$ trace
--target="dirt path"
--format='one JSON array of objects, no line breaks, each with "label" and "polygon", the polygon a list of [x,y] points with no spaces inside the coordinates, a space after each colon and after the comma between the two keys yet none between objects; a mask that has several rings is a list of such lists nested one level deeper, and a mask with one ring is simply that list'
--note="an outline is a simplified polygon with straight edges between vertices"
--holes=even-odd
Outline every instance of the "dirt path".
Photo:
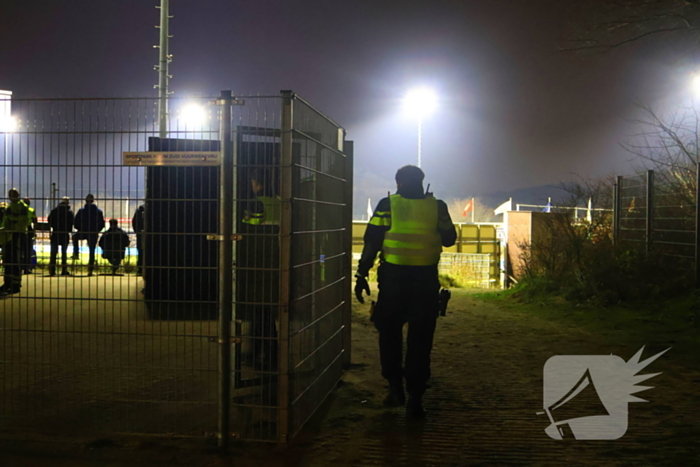
[{"label": "dirt path", "polygon": [[[700,434],[700,370],[676,363],[672,350],[641,373],[664,372],[646,384],[655,388],[638,395],[650,402],[629,404],[629,426],[626,435],[615,441],[554,441],[543,432],[549,423],[546,415],[535,415],[543,410],[543,367],[548,358],[555,355],[618,355],[628,361],[645,342],[616,342],[615,332],[588,332],[570,324],[548,321],[514,307],[477,300],[464,291],[457,291],[451,304],[451,314],[439,320],[434,347],[432,388],[425,398],[429,416],[424,424],[407,423],[402,409],[385,409],[380,405],[385,391],[376,355],[376,334],[361,307],[356,306],[353,355],[354,367],[345,377],[319,434],[306,448],[305,465],[565,465],[697,465],[700,461],[698,438]],[[646,345],[644,359],[674,344],[662,335]]]},{"label": "dirt path", "polygon": [[584,330],[571,319],[547,320],[531,310],[478,299],[466,291],[455,291],[447,318],[440,318],[435,340],[432,386],[425,398],[429,416],[424,423],[407,422],[403,409],[387,409],[380,405],[386,391],[378,363],[376,333],[367,316],[367,307],[355,303],[353,331],[353,364],[338,389],[292,448],[283,451],[267,446],[240,445],[234,448],[232,458],[219,459],[209,451],[179,453],[156,446],[133,451],[104,448],[90,451],[85,464],[78,460],[49,462],[44,455],[38,463],[13,463],[18,457],[5,457],[4,465],[163,465],[163,458],[168,465],[235,466],[368,466],[391,465],[423,466],[508,465],[698,465],[700,458],[698,439],[700,435],[700,372],[695,360],[669,352],[641,373],[663,373],[645,384],[655,388],[638,395],[650,402],[629,404],[629,426],[625,436],[615,441],[554,441],[543,432],[549,423],[546,416],[535,414],[543,410],[543,365],[553,355],[618,355],[627,361],[646,343],[645,358],[675,344],[673,337],[665,334],[624,337],[615,329],[620,326],[600,323],[596,332]]}]

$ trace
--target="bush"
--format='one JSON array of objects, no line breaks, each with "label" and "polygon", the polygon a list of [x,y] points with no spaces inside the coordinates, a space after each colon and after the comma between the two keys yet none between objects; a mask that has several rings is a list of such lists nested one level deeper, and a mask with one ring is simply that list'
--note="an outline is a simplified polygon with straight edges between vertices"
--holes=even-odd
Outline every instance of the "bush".
[{"label": "bush", "polygon": [[668,256],[657,250],[647,254],[633,244],[613,245],[609,227],[604,224],[574,223],[567,216],[553,216],[548,219],[545,233],[530,245],[521,245],[523,252],[524,274],[521,280],[522,296],[526,298],[544,294],[559,295],[570,301],[579,302],[592,302],[602,305],[665,298],[691,288],[693,278],[691,265],[682,264],[677,257]]}]

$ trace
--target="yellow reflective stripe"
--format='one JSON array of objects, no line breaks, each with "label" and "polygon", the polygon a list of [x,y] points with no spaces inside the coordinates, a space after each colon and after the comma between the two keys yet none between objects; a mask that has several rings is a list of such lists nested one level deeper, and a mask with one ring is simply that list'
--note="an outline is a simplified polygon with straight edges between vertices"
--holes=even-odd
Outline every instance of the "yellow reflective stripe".
[{"label": "yellow reflective stripe", "polygon": [[[385,247],[383,251],[384,251],[385,255],[408,256],[413,257],[422,257],[431,258],[435,256],[436,252],[434,251],[430,252],[423,248],[419,249],[406,248],[394,247]],[[439,252],[437,254],[439,257]]]},{"label": "yellow reflective stripe", "polygon": [[[388,231],[385,235],[385,240],[393,242],[410,243],[414,243],[421,244],[426,239],[425,234],[419,233],[401,233]],[[420,247],[421,245],[417,246]]]},{"label": "yellow reflective stripe", "polygon": [[389,217],[381,217],[374,215],[371,219],[369,223],[369,224],[377,226],[385,226],[390,227],[391,225],[391,218]]},{"label": "yellow reflective stripe", "polygon": [[374,216],[390,216],[390,211],[376,211],[374,214]]}]

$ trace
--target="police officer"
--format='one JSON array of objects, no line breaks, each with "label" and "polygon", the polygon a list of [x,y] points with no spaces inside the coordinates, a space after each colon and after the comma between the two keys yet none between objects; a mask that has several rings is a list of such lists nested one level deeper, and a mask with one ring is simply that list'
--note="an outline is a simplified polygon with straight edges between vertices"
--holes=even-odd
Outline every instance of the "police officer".
[{"label": "police officer", "polygon": [[23,259],[25,254],[28,227],[31,219],[28,207],[20,198],[19,190],[13,188],[8,191],[9,204],[6,209],[0,228],[0,235],[3,246],[4,280],[4,284],[0,288],[0,297],[12,294],[19,293],[21,288]]},{"label": "police officer", "polygon": [[[372,318],[379,333],[379,344],[382,375],[389,382],[389,391],[384,401],[385,406],[406,405],[407,417],[421,420],[425,415],[422,400],[430,375],[430,355],[438,312],[439,291],[438,264],[442,247],[452,246],[456,240],[456,231],[444,202],[435,198],[423,189],[424,172],[416,166],[406,165],[396,172],[397,193],[380,201],[367,227],[364,238],[364,247],[357,271],[355,293],[360,302],[364,303],[363,292],[370,294],[367,276],[374,263],[376,255],[380,252],[380,265],[378,269],[379,296]],[[408,323],[407,346],[404,369],[402,347],[404,323]],[[408,395],[407,402],[404,390],[404,378]]]},{"label": "police officer", "polygon": [[254,169],[249,175],[250,185],[249,200],[243,213],[241,232],[245,235],[242,244],[243,250],[239,253],[236,291],[238,298],[237,313],[240,318],[251,323],[254,346],[253,368],[264,371],[274,371],[277,367],[278,351],[276,337],[276,307],[271,304],[279,303],[279,231],[281,211],[281,199],[276,195],[274,170]]}]

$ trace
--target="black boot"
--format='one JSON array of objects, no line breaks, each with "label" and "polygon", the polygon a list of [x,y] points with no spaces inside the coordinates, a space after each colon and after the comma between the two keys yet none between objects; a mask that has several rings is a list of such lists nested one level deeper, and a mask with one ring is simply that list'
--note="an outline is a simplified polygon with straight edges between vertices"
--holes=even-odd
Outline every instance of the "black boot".
[{"label": "black boot", "polygon": [[402,406],[406,403],[406,399],[402,380],[397,381],[389,381],[389,390],[382,404],[387,407],[398,407]]},{"label": "black boot", "polygon": [[408,401],[406,405],[406,415],[407,419],[417,420],[421,420],[425,419],[426,415],[426,411],[423,407],[422,401],[422,397],[409,395]]}]

